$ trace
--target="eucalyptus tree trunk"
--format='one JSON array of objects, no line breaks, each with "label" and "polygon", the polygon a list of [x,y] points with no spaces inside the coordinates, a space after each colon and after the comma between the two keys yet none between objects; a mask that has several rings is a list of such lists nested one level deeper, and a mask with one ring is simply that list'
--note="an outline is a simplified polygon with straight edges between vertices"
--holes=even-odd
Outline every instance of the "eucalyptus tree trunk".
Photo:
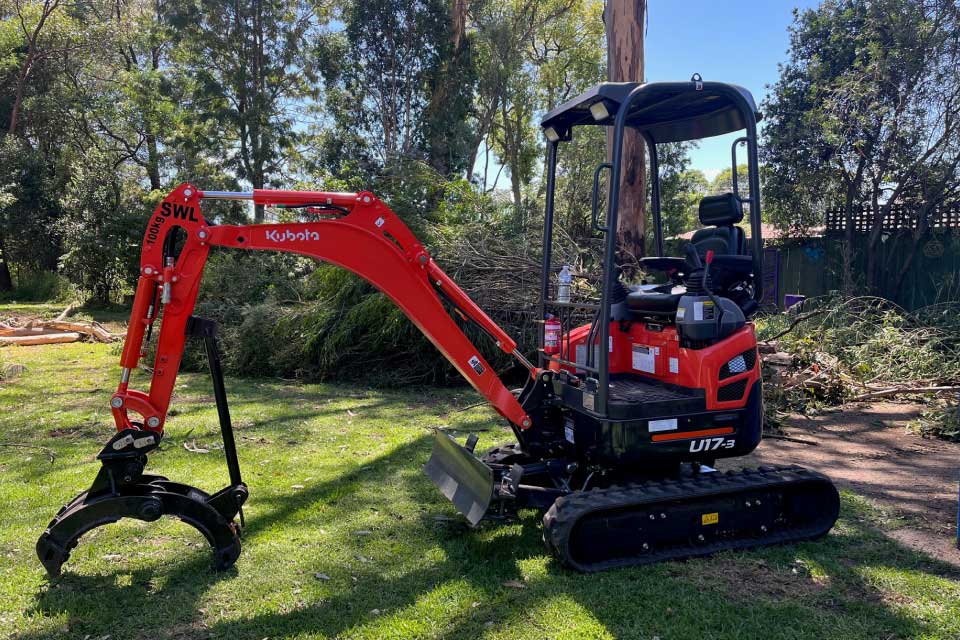
[{"label": "eucalyptus tree trunk", "polygon": [[[627,129],[624,138],[617,229],[621,265],[628,267],[644,254],[644,242],[646,223],[646,181],[643,140],[635,130]],[[646,0],[608,0],[604,13],[608,47],[608,80],[612,82],[644,82],[644,29],[647,4]],[[612,132],[608,132],[608,154],[612,153]]]}]

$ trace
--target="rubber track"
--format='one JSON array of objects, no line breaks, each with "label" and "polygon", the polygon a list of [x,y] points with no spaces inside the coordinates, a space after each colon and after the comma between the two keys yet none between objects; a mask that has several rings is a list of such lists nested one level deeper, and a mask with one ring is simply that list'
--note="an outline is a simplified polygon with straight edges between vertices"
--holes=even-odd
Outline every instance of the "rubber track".
[{"label": "rubber track", "polygon": [[[646,482],[641,484],[576,492],[558,499],[543,516],[543,535],[547,547],[563,564],[582,572],[592,572],[712,554],[724,550],[742,549],[816,539],[828,533],[839,515],[839,495],[829,478],[820,473],[796,466],[786,466],[700,474],[690,478]],[[662,550],[645,551],[640,555],[587,564],[581,563],[571,556],[569,543],[575,527],[581,518],[605,510],[622,510],[631,507],[645,508],[664,501],[681,501],[700,498],[723,497],[744,491],[767,490],[797,484],[811,484],[815,490],[825,491],[822,517],[804,527],[773,532],[766,537],[723,540],[699,545],[677,546]]]}]

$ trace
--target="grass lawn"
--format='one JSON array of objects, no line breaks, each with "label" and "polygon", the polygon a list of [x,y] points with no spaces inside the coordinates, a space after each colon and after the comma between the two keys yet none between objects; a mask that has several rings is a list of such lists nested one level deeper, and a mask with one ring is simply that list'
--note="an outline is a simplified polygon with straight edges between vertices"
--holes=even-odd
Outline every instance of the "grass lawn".
[{"label": "grass lawn", "polygon": [[[24,364],[28,370],[0,385],[0,627],[0,637],[33,638],[321,638],[325,637],[578,638],[600,637],[681,639],[744,638],[960,638],[960,587],[949,567],[897,545],[882,534],[888,517],[854,495],[844,495],[842,519],[831,535],[819,542],[585,576],[562,569],[544,552],[537,513],[526,513],[520,523],[469,530],[419,470],[431,451],[431,428],[444,426],[461,436],[481,428],[481,448],[510,438],[486,407],[455,411],[478,402],[478,397],[464,389],[374,390],[334,384],[304,384],[273,380],[228,380],[241,462],[250,491],[243,553],[234,569],[220,574],[210,570],[210,551],[196,530],[168,518],[155,523],[124,522],[96,530],[82,539],[59,580],[49,582],[34,554],[34,541],[59,507],[89,485],[99,467],[94,457],[113,429],[107,404],[119,374],[112,345],[77,343],[1,350],[0,360]],[[148,470],[213,491],[227,483],[211,389],[205,374],[182,374],[162,449],[153,455]],[[189,452],[183,445],[210,449],[209,453]],[[9,447],[15,442],[44,449]]]}]

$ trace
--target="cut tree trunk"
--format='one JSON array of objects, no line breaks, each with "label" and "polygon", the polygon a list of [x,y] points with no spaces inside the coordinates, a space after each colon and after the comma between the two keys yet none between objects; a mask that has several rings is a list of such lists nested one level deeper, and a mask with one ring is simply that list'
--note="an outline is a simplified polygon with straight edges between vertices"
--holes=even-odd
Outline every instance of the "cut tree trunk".
[{"label": "cut tree trunk", "polygon": [[0,336],[0,346],[13,345],[26,346],[76,342],[81,339],[81,334],[74,332],[69,332],[65,333],[52,333],[33,335],[7,336]]},{"label": "cut tree trunk", "polygon": [[55,321],[43,321],[42,326],[63,331],[83,333],[92,337],[103,343],[109,343],[113,341],[113,335],[102,326],[97,323],[81,323],[53,320]]},{"label": "cut tree trunk", "polygon": [[[646,182],[643,140],[635,130],[628,128],[625,132],[622,156],[617,233],[622,266],[628,267],[644,255]],[[608,44],[608,80],[612,82],[642,82],[644,78],[644,29],[647,0],[608,0],[604,15]],[[612,130],[608,135],[608,156],[612,151]]]}]

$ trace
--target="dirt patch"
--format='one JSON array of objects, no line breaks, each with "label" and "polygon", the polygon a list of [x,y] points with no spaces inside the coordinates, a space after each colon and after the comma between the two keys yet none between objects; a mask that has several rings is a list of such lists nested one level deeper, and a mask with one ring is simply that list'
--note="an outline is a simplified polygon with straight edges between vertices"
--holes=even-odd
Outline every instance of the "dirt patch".
[{"label": "dirt patch", "polygon": [[794,416],[787,420],[784,436],[791,439],[766,438],[749,457],[728,461],[722,468],[768,464],[798,464],[825,473],[840,487],[851,490],[890,510],[905,521],[905,526],[885,532],[900,543],[960,568],[960,552],[956,548],[957,483],[960,472],[960,445],[939,440],[922,438],[907,432],[907,424],[919,415],[924,406],[912,403],[878,402],[847,407],[844,411],[814,417]]},{"label": "dirt patch", "polygon": [[732,558],[719,556],[710,559],[709,571],[702,571],[695,567],[693,572],[686,571],[687,565],[677,569],[674,575],[692,583],[699,589],[710,589],[736,602],[747,604],[755,601],[757,597],[773,601],[790,601],[815,596],[828,587],[830,583],[828,577],[813,576],[803,560],[797,560],[787,566],[775,566],[762,559],[747,558]]},{"label": "dirt patch", "polygon": [[[902,527],[885,533],[890,537],[908,547],[922,552],[936,559],[947,563],[960,569],[960,552],[957,548],[956,539],[950,536],[938,535],[928,530],[908,527]],[[960,578],[960,574],[954,577]]]}]

